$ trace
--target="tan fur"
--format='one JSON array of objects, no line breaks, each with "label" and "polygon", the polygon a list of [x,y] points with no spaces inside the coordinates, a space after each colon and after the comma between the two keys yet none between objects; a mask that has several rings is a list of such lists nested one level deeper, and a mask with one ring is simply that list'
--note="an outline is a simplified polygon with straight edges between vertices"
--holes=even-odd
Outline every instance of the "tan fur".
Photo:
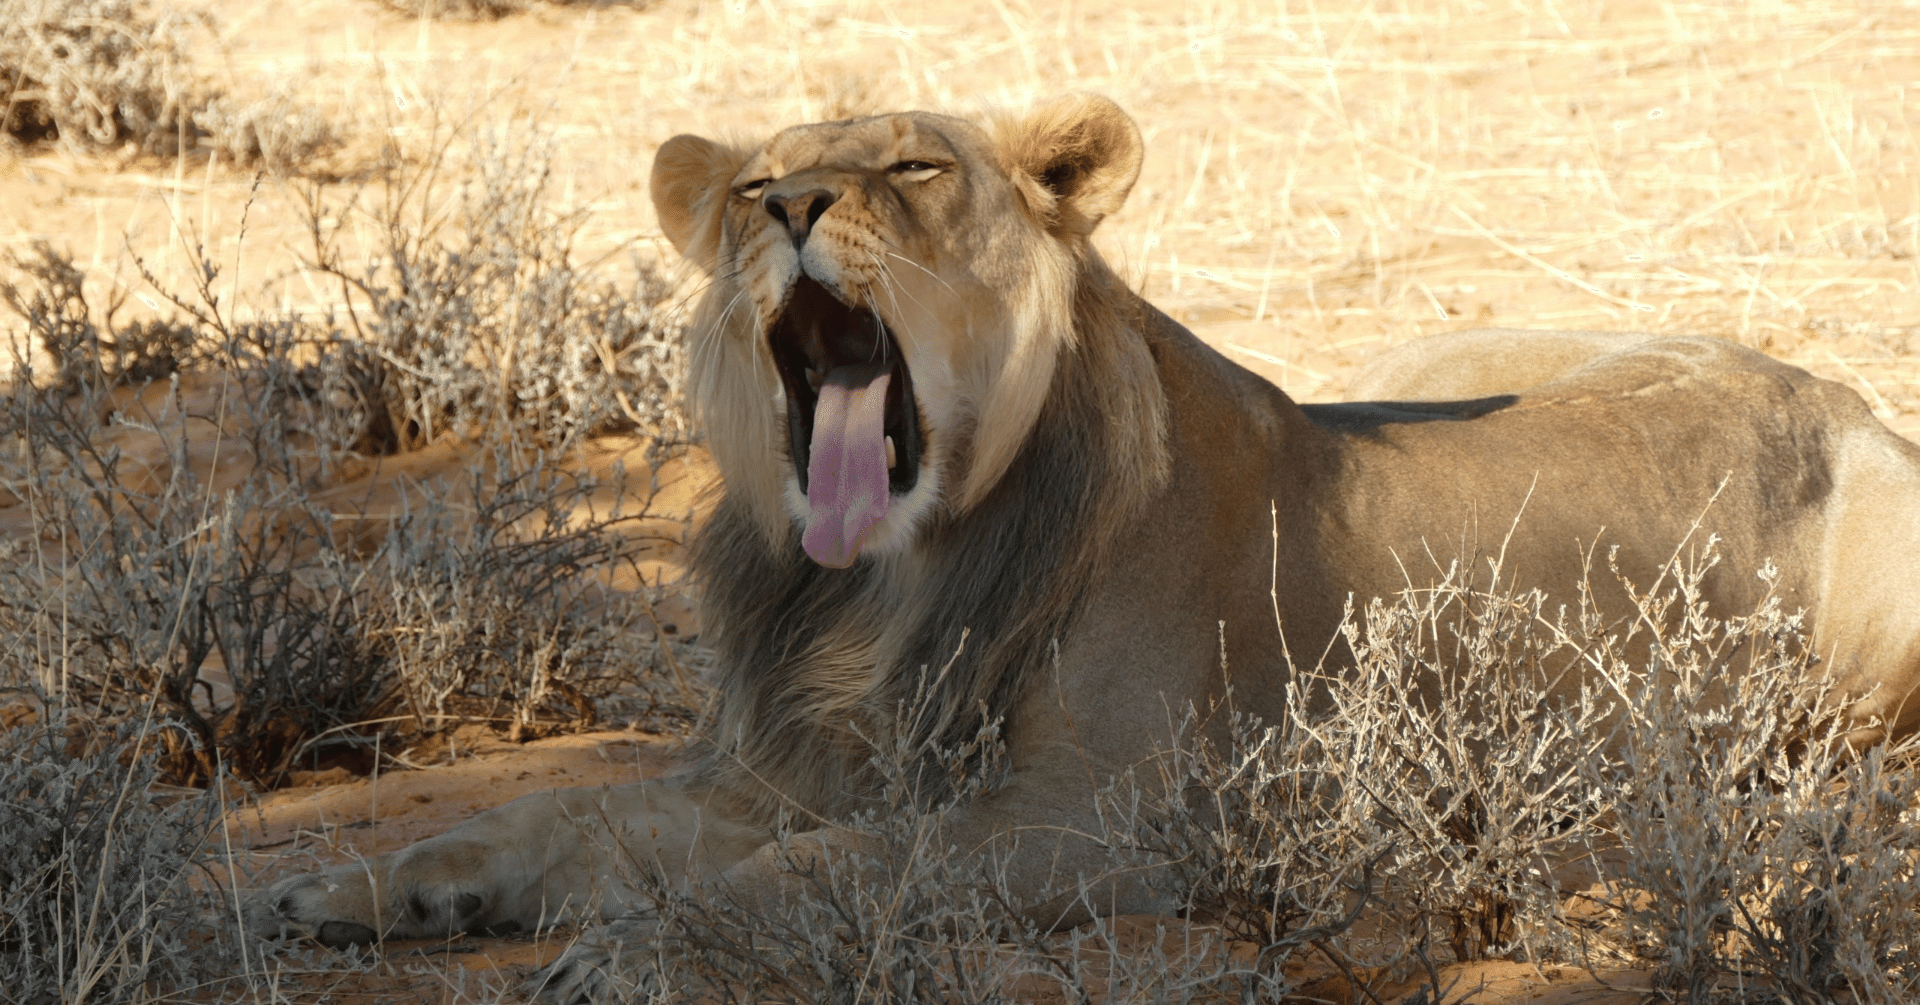
[{"label": "tan fur", "polygon": [[[878,795],[867,740],[952,746],[992,719],[1004,721],[1010,765],[997,788],[951,814],[946,837],[961,847],[1003,851],[1016,889],[1102,873],[1105,853],[1092,840],[1092,788],[1169,743],[1168,710],[1220,696],[1224,643],[1237,707],[1273,720],[1283,714],[1292,654],[1338,665],[1342,605],[1434,578],[1423,557],[1502,549],[1517,586],[1568,592],[1592,548],[1615,549],[1624,574],[1648,583],[1703,511],[1733,571],[1709,584],[1717,610],[1741,611],[1765,588],[1749,572],[1773,560],[1788,606],[1807,606],[1827,665],[1858,696],[1861,727],[1910,729],[1920,646],[1920,451],[1879,426],[1853,392],[1720,340],[1494,332],[1408,348],[1363,383],[1403,402],[1303,406],[1220,356],[1123,286],[1088,244],[1088,233],[1122,201],[1141,163],[1140,134],[1111,102],[1074,95],[989,130],[922,112],[792,128],[752,152],[681,136],[662,147],[652,185],[667,236],[714,279],[693,325],[695,403],[727,488],[694,553],[719,668],[720,711],[704,766],[666,782],[524,799],[377,864],[289,880],[254,901],[257,923],[323,934],[442,934],[451,927],[540,923],[569,912],[612,913],[631,897],[595,849],[617,839],[670,874],[725,875],[735,889],[779,897],[785,877],[766,841],[778,810],[822,821],[809,840],[826,849],[859,839],[826,823]],[[926,463],[849,569],[822,569],[798,545],[802,504],[769,337],[802,273],[846,302],[870,307],[896,336],[917,392]],[[651,934],[643,921],[579,942],[549,974],[561,999],[599,993],[596,967]],[[836,196],[802,241],[767,206],[820,190]],[[1121,914],[1158,908],[1142,885],[1110,882],[1098,900]],[[894,713],[916,693],[932,695],[925,713],[900,723]],[[1035,914],[1051,925],[1085,916],[1079,907]]]},{"label": "tan fur", "polygon": [[1529,388],[1555,380],[1600,358],[1633,348],[1657,337],[1643,333],[1482,329],[1433,335],[1398,347],[1367,361],[1348,383],[1346,397],[1350,401],[1436,401],[1463,400]]},{"label": "tan fur", "polygon": [[[1350,383],[1345,397],[1356,402],[1438,402],[1482,399],[1515,392],[1534,402],[1571,402],[1592,394],[1656,394],[1682,408],[1729,409],[1728,419],[1738,423],[1741,410],[1765,406],[1764,401],[1742,400],[1687,402],[1683,382],[1698,379],[1702,367],[1649,369],[1646,363],[1676,352],[1692,354],[1731,374],[1767,374],[1801,387],[1793,406],[1823,412],[1834,438],[1822,449],[1831,466],[1828,504],[1818,510],[1819,526],[1808,533],[1819,580],[1793,598],[1816,613],[1815,647],[1829,672],[1842,674],[1862,696],[1851,711],[1861,726],[1855,738],[1868,741],[1890,729],[1908,733],[1920,719],[1920,703],[1910,700],[1916,673],[1920,673],[1920,575],[1916,575],[1920,536],[1920,451],[1867,416],[1864,403],[1850,391],[1721,340],[1635,333],[1486,329],[1439,334],[1401,346],[1366,363]],[[1735,507],[1717,507],[1708,526],[1729,527],[1764,523],[1767,518]]]}]

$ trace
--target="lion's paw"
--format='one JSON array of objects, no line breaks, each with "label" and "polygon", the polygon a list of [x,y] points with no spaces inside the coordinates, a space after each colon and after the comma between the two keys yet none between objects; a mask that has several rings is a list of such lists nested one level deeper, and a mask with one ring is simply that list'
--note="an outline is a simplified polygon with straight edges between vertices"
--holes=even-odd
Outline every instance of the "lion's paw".
[{"label": "lion's paw", "polygon": [[372,944],[380,939],[379,921],[373,908],[372,884],[366,870],[343,866],[284,879],[249,897],[244,907],[247,928],[263,938],[311,937],[331,948],[341,949]]},{"label": "lion's paw", "polygon": [[378,886],[386,888],[384,897],[376,894],[375,870],[360,864],[348,864],[285,879],[253,895],[245,905],[248,928],[265,938],[311,937],[334,950],[369,945],[388,938],[438,937],[490,928],[509,929],[518,926],[490,922],[487,896],[465,883],[433,881],[430,877],[404,874],[414,870],[399,870]]},{"label": "lion's paw", "polygon": [[555,961],[530,976],[527,989],[540,1000],[563,1005],[585,1005],[612,1002],[644,1002],[659,999],[662,989],[658,968],[659,924],[650,918],[622,919],[588,929]]}]

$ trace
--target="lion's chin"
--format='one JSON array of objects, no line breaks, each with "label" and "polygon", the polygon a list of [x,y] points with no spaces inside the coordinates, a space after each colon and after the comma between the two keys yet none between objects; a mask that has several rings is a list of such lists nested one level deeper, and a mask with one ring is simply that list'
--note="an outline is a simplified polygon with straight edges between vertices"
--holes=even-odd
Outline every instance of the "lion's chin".
[{"label": "lion's chin", "polygon": [[845,304],[815,280],[803,275],[796,283],[781,314],[769,330],[769,346],[786,393],[790,454],[806,505],[803,547],[822,566],[841,568],[852,565],[874,527],[886,519],[893,497],[911,492],[918,481],[922,450],[921,419],[915,406],[911,374],[897,339],[875,311]]}]

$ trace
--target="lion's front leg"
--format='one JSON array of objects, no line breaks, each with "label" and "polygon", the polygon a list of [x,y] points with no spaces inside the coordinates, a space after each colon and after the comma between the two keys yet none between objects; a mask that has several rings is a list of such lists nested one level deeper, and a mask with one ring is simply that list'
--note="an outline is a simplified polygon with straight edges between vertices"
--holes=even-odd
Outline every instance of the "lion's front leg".
[{"label": "lion's front leg", "polygon": [[462,932],[534,929],[563,919],[616,917],[638,909],[642,901],[630,882],[642,871],[695,878],[717,874],[748,856],[769,835],[729,812],[726,802],[674,779],[611,787],[564,789],[526,796],[477,816],[447,832],[388,855],[283,880],[253,897],[247,910],[249,926],[262,935],[307,934],[336,949],[394,938],[444,937]]}]

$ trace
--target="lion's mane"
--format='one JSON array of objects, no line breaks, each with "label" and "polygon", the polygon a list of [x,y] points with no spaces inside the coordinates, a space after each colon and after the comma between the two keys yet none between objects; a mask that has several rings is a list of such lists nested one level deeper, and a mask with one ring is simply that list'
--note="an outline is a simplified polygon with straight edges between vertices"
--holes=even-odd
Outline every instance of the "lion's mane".
[{"label": "lion's mane", "polygon": [[[1149,352],[1138,337],[1149,310],[1097,256],[1088,255],[1067,276],[1073,331],[1063,334],[1041,418],[985,498],[963,512],[939,511],[923,530],[925,546],[913,557],[885,557],[844,570],[824,569],[801,551],[792,525],[772,536],[747,499],[727,491],[695,538],[692,562],[719,668],[717,714],[703,768],[734,791],[759,793],[762,812],[794,807],[826,819],[843,814],[882,789],[871,762],[877,744],[904,741],[925,756],[961,748],[1001,716],[1047,670],[1055,644],[1069,632],[1088,584],[1123,528],[1167,477],[1166,402]],[[925,771],[920,798],[936,801],[947,793],[945,774]]]}]

